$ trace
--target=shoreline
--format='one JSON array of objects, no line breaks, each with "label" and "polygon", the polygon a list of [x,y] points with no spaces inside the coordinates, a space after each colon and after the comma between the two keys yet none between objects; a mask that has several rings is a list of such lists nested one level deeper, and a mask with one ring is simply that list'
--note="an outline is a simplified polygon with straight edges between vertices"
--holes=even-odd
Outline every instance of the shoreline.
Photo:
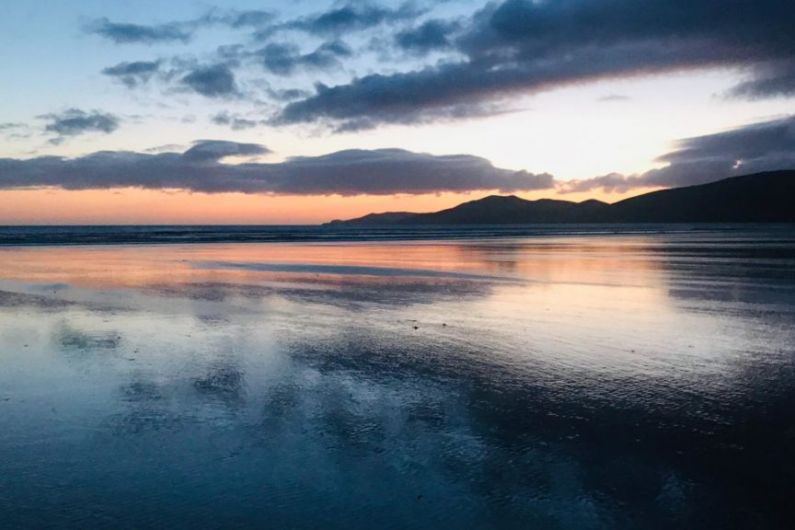
[{"label": "shoreline", "polygon": [[466,225],[391,227],[367,227],[329,228],[322,225],[79,225],[59,226],[54,234],[51,226],[0,226],[0,248],[122,245],[127,246],[191,244],[294,243],[333,243],[425,241],[459,241],[485,239],[505,239],[509,238],[673,234],[752,232],[760,231],[790,233],[795,232],[795,223],[624,223],[620,224],[538,224],[516,225]]}]

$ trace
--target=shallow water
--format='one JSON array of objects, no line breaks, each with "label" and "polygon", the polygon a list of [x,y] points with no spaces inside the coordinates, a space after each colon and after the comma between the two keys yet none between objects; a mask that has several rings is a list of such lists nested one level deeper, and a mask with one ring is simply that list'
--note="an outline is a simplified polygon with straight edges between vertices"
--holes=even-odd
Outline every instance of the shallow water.
[{"label": "shallow water", "polygon": [[647,234],[581,235],[446,241],[206,244],[193,245],[0,248],[0,527],[85,526],[127,527],[416,528],[792,528],[791,491],[795,470],[795,231],[779,228]]}]

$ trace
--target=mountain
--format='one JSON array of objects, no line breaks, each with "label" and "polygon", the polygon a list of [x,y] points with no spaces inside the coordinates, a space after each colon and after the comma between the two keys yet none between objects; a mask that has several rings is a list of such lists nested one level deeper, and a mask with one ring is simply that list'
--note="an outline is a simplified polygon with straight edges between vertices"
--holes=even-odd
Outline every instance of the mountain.
[{"label": "mountain", "polygon": [[389,225],[398,223],[419,214],[408,212],[386,212],[384,213],[373,213],[355,219],[347,220],[334,220],[325,224],[332,225],[344,224],[357,225]]},{"label": "mountain", "polygon": [[419,213],[397,212],[375,214],[344,221],[331,221],[332,226],[423,225],[570,223],[699,222],[795,222],[795,170],[784,170],[734,177],[707,184],[651,192],[610,204],[595,200],[579,202],[545,199],[530,201],[514,196],[490,196],[433,213]]},{"label": "mountain", "polygon": [[708,184],[657,191],[630,198],[611,205],[608,221],[623,222],[795,222],[795,170],[788,170],[753,174],[729,178]]},{"label": "mountain", "polygon": [[585,222],[604,211],[609,205],[599,201],[592,200],[580,203],[548,199],[529,201],[513,196],[490,196],[479,200],[468,202],[452,208],[433,213],[416,215],[410,218],[405,219],[400,223],[413,224],[512,224],[579,222]]},{"label": "mountain", "polygon": [[514,196],[501,196],[493,195],[477,200],[467,202],[452,208],[432,213],[387,212],[367,215],[346,221],[336,220],[327,224],[332,225],[345,225],[368,226],[402,224],[421,225],[482,224],[515,224],[577,222],[587,222],[591,218],[610,206],[606,203],[592,199],[579,203],[548,199],[530,201]]}]

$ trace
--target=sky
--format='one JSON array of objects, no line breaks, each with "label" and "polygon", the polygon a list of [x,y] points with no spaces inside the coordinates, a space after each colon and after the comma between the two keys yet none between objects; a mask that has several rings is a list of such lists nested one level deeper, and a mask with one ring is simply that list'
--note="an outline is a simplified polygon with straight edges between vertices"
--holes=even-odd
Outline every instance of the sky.
[{"label": "sky", "polygon": [[795,5],[789,0],[565,0],[264,1],[42,0],[34,2],[6,0],[0,20],[0,224],[231,223],[315,223],[380,211],[432,211],[494,193],[580,201],[591,197],[611,202],[651,190],[708,182],[735,175],[795,166]]}]

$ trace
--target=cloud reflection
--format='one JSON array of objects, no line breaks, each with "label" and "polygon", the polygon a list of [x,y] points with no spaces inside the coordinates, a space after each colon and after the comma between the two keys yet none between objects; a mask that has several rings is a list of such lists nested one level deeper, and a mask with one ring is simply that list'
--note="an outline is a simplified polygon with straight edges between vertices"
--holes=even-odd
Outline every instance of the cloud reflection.
[{"label": "cloud reflection", "polygon": [[[706,520],[711,527],[775,525],[787,518],[791,454],[789,440],[795,384],[791,366],[792,327],[781,325],[793,315],[793,279],[783,273],[793,255],[793,241],[764,233],[740,236],[697,233],[682,235],[615,236],[453,243],[211,246],[59,249],[44,253],[22,249],[1,266],[10,289],[12,278],[21,295],[69,302],[60,312],[33,302],[0,304],[0,343],[9,351],[24,338],[10,332],[31,322],[53,343],[37,342],[14,358],[13,370],[0,371],[0,382],[14,399],[0,404],[14,432],[43,433],[49,450],[44,452],[30,440],[0,433],[0,451],[15,458],[0,459],[0,485],[18,475],[33,485],[75,484],[60,497],[62,523],[79,522],[72,490],[96,498],[111,494],[125,521],[141,522],[155,512],[166,525],[208,516],[202,509],[221,497],[232,514],[259,507],[246,521],[314,524],[333,510],[338,527],[465,527],[494,526],[609,527],[690,526]],[[439,272],[439,276],[362,275],[360,267],[388,267]],[[278,270],[192,266],[194,260],[235,263],[280,263]],[[766,284],[779,292],[775,297],[747,299],[719,294],[733,284],[740,294]],[[15,505],[26,506],[41,489],[5,488]],[[172,498],[175,480],[185,484],[173,511],[159,507],[158,500]],[[116,352],[116,355],[86,355],[78,365],[58,351]],[[111,296],[126,310],[97,310]],[[211,519],[228,526],[236,522],[223,510]],[[491,280],[507,273],[529,280],[521,283]],[[35,290],[38,285],[67,284],[69,288]]]}]

